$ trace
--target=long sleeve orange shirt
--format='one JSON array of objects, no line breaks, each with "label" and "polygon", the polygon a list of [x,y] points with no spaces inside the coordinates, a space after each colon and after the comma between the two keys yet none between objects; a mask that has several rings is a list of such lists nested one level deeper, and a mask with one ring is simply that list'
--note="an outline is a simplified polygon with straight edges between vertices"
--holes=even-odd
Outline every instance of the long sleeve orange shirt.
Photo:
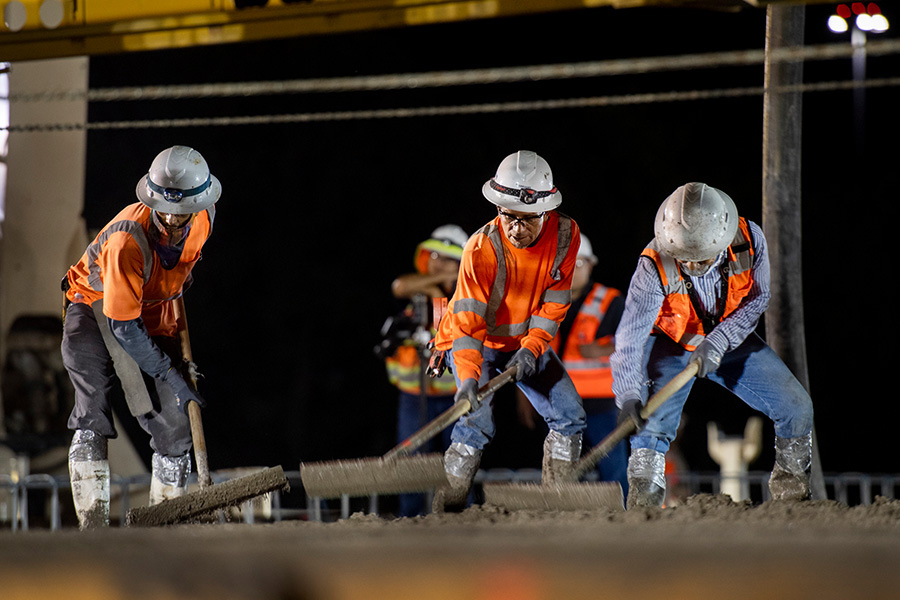
[{"label": "long sleeve orange shirt", "polygon": [[514,351],[523,346],[540,358],[553,338],[571,303],[571,285],[580,238],[577,224],[570,218],[553,211],[546,215],[542,231],[534,244],[524,249],[515,248],[503,234],[498,216],[470,238],[463,253],[456,291],[441,322],[436,339],[437,350],[452,350],[455,368],[460,379],[480,378],[482,365],[482,349],[486,347],[502,351]]}]

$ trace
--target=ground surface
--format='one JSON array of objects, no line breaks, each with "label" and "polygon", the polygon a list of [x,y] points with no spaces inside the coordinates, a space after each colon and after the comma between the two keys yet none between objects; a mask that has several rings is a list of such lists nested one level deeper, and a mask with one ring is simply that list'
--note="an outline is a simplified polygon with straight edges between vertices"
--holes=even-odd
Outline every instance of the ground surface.
[{"label": "ground surface", "polygon": [[735,504],[726,496],[696,495],[674,508],[625,512],[561,512],[511,511],[489,505],[475,506],[459,514],[390,520],[360,513],[334,523],[295,521],[259,525],[233,524],[184,525],[152,528],[113,528],[102,531],[36,531],[0,534],[0,599],[9,600],[45,598],[88,599],[325,599],[435,599],[714,598],[889,598],[900,593],[900,502],[879,498],[870,506],[849,507],[832,501]]}]

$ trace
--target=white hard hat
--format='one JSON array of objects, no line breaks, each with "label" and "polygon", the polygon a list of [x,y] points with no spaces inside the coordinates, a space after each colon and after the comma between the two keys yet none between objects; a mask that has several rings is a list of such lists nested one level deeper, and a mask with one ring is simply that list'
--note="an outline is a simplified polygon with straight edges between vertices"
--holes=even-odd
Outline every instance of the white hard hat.
[{"label": "white hard hat", "polygon": [[592,245],[588,237],[583,233],[580,234],[581,243],[577,254],[577,258],[586,259],[594,263],[598,261],[597,257],[593,254]]},{"label": "white hard hat", "polygon": [[730,245],[736,233],[738,225],[738,214],[735,204],[727,194],[703,183],[693,182],[679,187],[663,202],[658,211],[655,222],[655,236],[661,250],[678,260],[687,261],[703,261],[713,258]]},{"label": "white hard hat", "polygon": [[453,224],[447,224],[436,228],[431,234],[430,238],[422,242],[417,246],[414,261],[417,270],[423,273],[427,272],[429,256],[433,253],[459,261],[462,257],[463,251],[469,237],[461,227]]},{"label": "white hard hat", "polygon": [[200,212],[212,206],[221,196],[221,185],[217,178],[212,175],[205,159],[194,149],[184,146],[174,146],[159,153],[152,163],[148,174],[140,179],[136,187],[137,198],[145,205],[156,211],[173,214],[190,214]]},{"label": "white hard hat", "polygon": [[552,173],[548,163],[542,157],[531,151],[523,150],[508,156],[500,163],[495,176],[484,184],[482,190],[486,199],[502,208],[519,212],[539,213],[555,209],[561,204],[561,194],[554,185]]},{"label": "white hard hat", "polygon": [[460,253],[465,246],[469,237],[463,229],[457,225],[451,224],[447,224],[436,228],[431,234],[431,239],[441,242],[446,246],[450,247],[454,246],[458,248]]}]

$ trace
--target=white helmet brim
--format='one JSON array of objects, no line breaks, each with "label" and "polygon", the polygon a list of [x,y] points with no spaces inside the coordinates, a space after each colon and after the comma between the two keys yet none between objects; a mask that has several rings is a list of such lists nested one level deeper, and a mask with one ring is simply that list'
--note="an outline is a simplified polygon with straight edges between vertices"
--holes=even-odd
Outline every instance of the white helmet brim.
[{"label": "white helmet brim", "polygon": [[136,196],[143,204],[156,211],[171,214],[189,214],[201,212],[216,203],[221,195],[221,185],[218,179],[210,173],[206,186],[199,190],[166,190],[152,183],[148,175],[143,176],[136,185]]},{"label": "white helmet brim", "polygon": [[553,210],[559,207],[562,202],[561,193],[555,188],[547,192],[523,189],[505,188],[509,191],[499,190],[503,187],[492,178],[483,185],[482,190],[484,197],[494,204],[504,209],[520,212],[531,213],[539,213]]}]

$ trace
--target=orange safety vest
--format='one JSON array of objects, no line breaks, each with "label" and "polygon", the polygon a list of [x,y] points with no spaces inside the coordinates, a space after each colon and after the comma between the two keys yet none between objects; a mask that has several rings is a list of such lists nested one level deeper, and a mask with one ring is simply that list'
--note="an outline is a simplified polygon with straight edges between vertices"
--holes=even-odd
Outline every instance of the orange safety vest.
[{"label": "orange safety vest", "polygon": [[211,232],[215,213],[214,206],[197,214],[192,223],[177,265],[171,269],[164,269],[150,242],[149,231],[153,226],[150,208],[138,202],[123,209],[97,236],[87,248],[79,262],[67,271],[68,289],[66,295],[69,301],[91,304],[102,298],[104,314],[111,319],[125,321],[142,318],[149,335],[174,336],[177,332],[174,311],[171,301],[181,294],[192,269],[201,257],[201,249]]},{"label": "orange safety vest", "polygon": [[463,254],[457,288],[439,327],[435,348],[442,351],[451,350],[459,379],[480,378],[483,347],[512,352],[524,346],[537,356],[542,355],[555,335],[571,302],[571,285],[580,238],[578,227],[574,220],[556,211],[546,214],[542,232],[537,240],[531,247],[520,249],[511,245],[502,231],[499,216],[486,225],[469,239]]},{"label": "orange safety vest", "polygon": [[[707,333],[690,299],[689,292],[690,281],[684,279],[676,260],[670,256],[660,252],[655,239],[641,253],[655,262],[666,297],[655,322],[655,331],[662,332],[688,350],[694,350]],[[749,293],[753,284],[752,268],[754,252],[749,227],[745,219],[740,217],[738,230],[733,241],[727,249],[728,255],[722,267],[723,276],[727,281],[727,295],[724,310],[718,320],[719,322],[737,309],[741,302]]]},{"label": "orange safety vest", "polygon": [[597,339],[596,334],[613,300],[622,295],[619,291],[596,282],[589,292],[573,322],[564,349],[560,352],[560,338],[556,335],[550,345],[561,356],[566,370],[572,379],[581,398],[610,398],[614,396],[612,389],[612,373],[608,356],[589,358],[582,356],[579,346],[592,343],[600,345],[608,344],[613,341],[613,334]]},{"label": "orange safety vest", "polygon": [[[420,394],[420,372],[421,366],[418,349],[414,341],[410,340],[399,347],[394,354],[385,359],[389,382],[405,393]],[[453,395],[456,390],[455,379],[449,371],[445,371],[440,377],[434,378],[426,375],[426,395],[431,396],[440,396]]]}]

